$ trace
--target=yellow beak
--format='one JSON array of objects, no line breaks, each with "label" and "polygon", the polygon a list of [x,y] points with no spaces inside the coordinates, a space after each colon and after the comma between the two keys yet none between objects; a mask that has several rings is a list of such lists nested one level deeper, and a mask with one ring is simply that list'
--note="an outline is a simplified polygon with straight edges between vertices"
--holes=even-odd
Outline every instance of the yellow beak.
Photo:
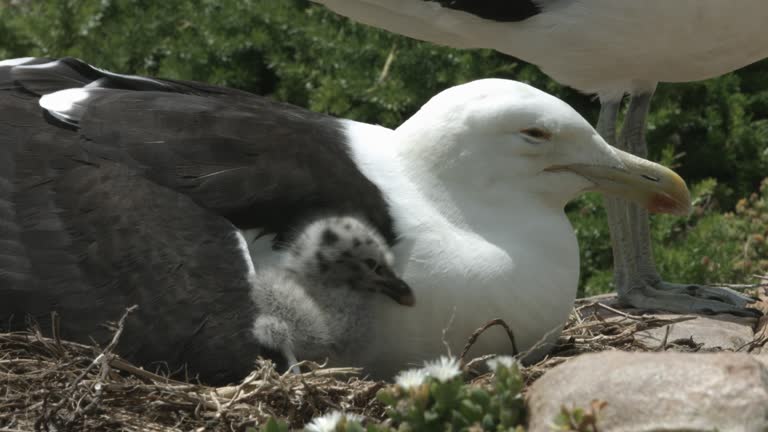
[{"label": "yellow beak", "polygon": [[661,165],[638,157],[618,149],[612,148],[615,157],[608,163],[582,163],[554,166],[546,170],[551,172],[564,171],[571,171],[591,181],[594,185],[588,190],[600,192],[633,201],[653,212],[681,215],[688,215],[691,210],[691,200],[689,191],[684,180],[672,170]]}]

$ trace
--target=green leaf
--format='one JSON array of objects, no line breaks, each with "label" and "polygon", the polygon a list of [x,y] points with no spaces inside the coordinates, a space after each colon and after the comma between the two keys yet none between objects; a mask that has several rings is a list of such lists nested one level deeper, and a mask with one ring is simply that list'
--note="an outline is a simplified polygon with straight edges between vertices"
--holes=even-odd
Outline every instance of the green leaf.
[{"label": "green leaf", "polygon": [[[280,420],[275,419],[274,417],[270,417],[270,418],[267,422],[262,429],[263,432],[288,432],[288,424]],[[255,427],[253,431],[255,432]]]}]

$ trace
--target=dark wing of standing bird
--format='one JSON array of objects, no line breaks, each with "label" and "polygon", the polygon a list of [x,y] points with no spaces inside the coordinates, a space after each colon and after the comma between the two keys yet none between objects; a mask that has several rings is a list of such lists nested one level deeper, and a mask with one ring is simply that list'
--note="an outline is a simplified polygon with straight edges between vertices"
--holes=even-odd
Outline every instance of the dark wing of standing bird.
[{"label": "dark wing of standing bird", "polygon": [[443,0],[423,0],[441,4],[444,8],[457,10],[469,13],[482,18],[491,19],[504,22],[513,22],[522,21],[538,14],[541,12],[541,3],[553,1],[551,0]]}]

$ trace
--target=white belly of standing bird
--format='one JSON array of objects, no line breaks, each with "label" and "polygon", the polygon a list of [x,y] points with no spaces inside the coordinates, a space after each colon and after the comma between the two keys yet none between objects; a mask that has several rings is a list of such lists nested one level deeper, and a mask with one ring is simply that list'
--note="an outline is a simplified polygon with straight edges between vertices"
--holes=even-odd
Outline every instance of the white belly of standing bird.
[{"label": "white belly of standing bird", "polygon": [[492,44],[488,46],[538,65],[546,73],[558,81],[584,91],[599,93],[617,88],[632,89],[636,82],[685,82],[711,78],[745,66],[768,56],[768,31],[764,31],[768,18],[768,4],[763,0],[648,0],[644,1],[622,0],[572,0],[517,25],[493,24],[485,27],[477,37]]},{"label": "white belly of standing bird", "polygon": [[768,18],[768,4],[763,0],[563,0],[541,2],[543,12],[521,22],[494,22],[463,12],[440,7],[437,3],[411,0],[322,0],[330,7],[356,20],[401,34],[439,44],[462,48],[491,48],[537,65],[546,73],[559,82],[589,93],[624,92],[655,82],[685,82],[711,78],[745,66],[768,56],[768,32],[764,29]]}]

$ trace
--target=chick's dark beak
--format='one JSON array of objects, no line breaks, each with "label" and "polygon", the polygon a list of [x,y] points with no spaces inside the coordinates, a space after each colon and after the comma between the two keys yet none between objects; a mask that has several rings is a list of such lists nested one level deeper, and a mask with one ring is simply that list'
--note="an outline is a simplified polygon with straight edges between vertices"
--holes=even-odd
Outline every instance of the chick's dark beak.
[{"label": "chick's dark beak", "polygon": [[408,306],[413,306],[415,303],[415,298],[412,290],[409,285],[389,270],[385,270],[380,273],[382,274],[377,274],[374,282],[376,286],[377,290],[391,298],[401,305]]}]

